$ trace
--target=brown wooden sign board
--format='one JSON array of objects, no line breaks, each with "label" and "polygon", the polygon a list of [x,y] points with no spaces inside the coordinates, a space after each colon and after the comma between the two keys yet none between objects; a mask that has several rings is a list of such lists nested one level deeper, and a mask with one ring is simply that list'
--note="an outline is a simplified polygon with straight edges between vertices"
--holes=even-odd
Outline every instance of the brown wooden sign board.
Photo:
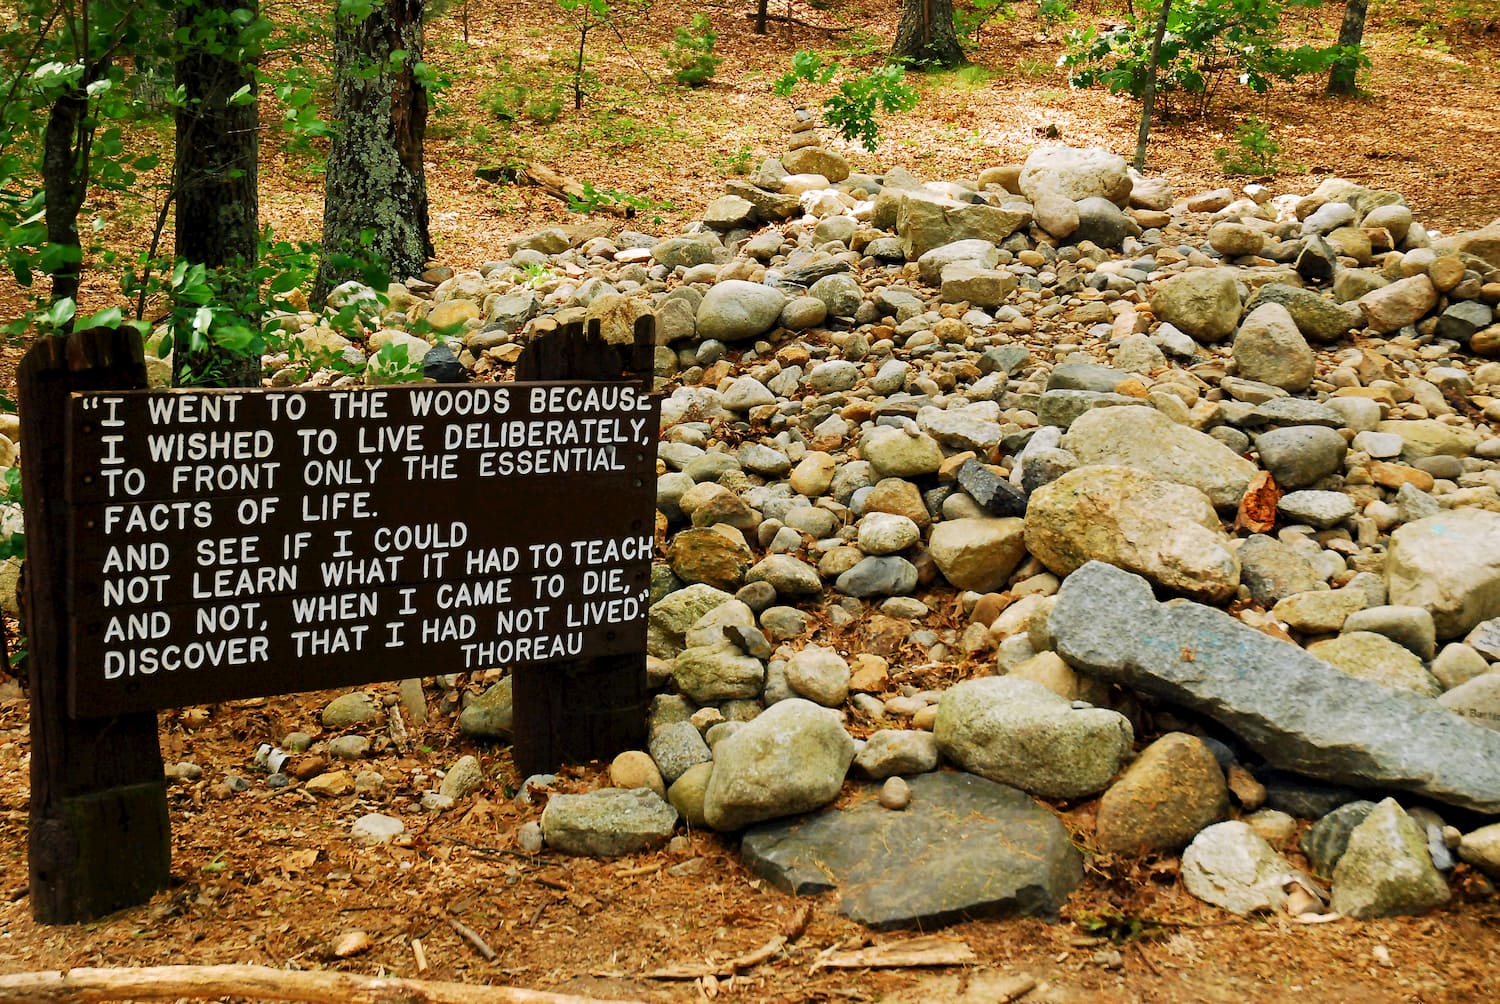
[{"label": "brown wooden sign board", "polygon": [[425,675],[643,652],[653,532],[655,443],[660,404],[637,384],[556,382],[293,391],[100,391],[70,395],[65,450],[68,621],[71,635],[69,709],[74,716],[91,717]]}]

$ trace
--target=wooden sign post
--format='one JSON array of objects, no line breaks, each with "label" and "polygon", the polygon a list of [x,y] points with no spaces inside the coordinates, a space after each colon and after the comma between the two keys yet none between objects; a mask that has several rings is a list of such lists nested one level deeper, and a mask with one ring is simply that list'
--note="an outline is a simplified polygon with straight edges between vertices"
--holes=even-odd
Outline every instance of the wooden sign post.
[{"label": "wooden sign post", "polygon": [[133,332],[97,329],[38,341],[17,368],[28,555],[25,573],[31,737],[29,863],[33,916],[42,923],[74,923],[144,901],[168,884],[171,838],[155,711],[71,717],[68,712],[71,634],[67,613],[69,584],[67,473],[63,464],[68,404],[73,392],[147,386],[141,341]]},{"label": "wooden sign post", "polygon": [[[34,740],[32,862],[34,912],[48,923],[85,919],[146,898],[167,880],[169,834],[154,709],[506,666],[515,672],[516,761],[523,773],[553,770],[565,759],[611,756],[644,740],[646,614],[654,529],[655,442],[660,413],[647,385],[619,378],[624,364],[594,333],[575,328],[541,338],[523,372],[554,366],[611,380],[330,389],[142,391],[140,343],[129,334],[91,332],[38,345],[21,366]],[[649,350],[649,320],[638,330],[633,365]]]},{"label": "wooden sign post", "polygon": [[[549,772],[561,764],[611,758],[622,751],[645,748],[648,695],[644,647],[640,652],[565,662],[545,667],[518,666],[513,675],[513,761],[522,777]],[[653,367],[654,317],[648,315],[637,322],[628,359],[621,359],[619,350],[602,339],[597,320],[585,331],[574,325],[531,342],[517,362],[517,380],[613,380],[623,371],[649,382]],[[654,454],[651,472],[643,476],[650,487],[652,520],[650,532],[654,537],[655,477]]]}]

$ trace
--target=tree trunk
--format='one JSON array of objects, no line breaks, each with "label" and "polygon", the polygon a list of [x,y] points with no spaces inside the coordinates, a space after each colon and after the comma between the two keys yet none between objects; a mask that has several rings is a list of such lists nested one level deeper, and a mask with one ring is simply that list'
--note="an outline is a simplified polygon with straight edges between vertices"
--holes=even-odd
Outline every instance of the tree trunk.
[{"label": "tree trunk", "polygon": [[[325,258],[316,293],[320,298],[351,273],[331,262],[327,256],[360,249],[362,232],[370,235],[369,251],[384,258],[394,279],[421,273],[434,252],[428,231],[428,202],[423,161],[423,143],[428,106],[425,87],[412,69],[422,56],[424,0],[385,0],[360,21],[354,14],[337,17],[335,31],[335,88],[332,119],[338,124],[326,170],[323,241]],[[392,53],[405,52],[393,64]]]},{"label": "tree trunk", "polygon": [[106,73],[109,63],[105,60],[90,67],[83,80],[56,99],[49,111],[43,139],[42,171],[47,242],[53,249],[54,263],[49,269],[52,286],[52,302],[77,297],[82,258],[77,219],[88,188],[90,151],[95,125],[88,111],[87,87]]},{"label": "tree trunk", "polygon": [[1146,166],[1146,153],[1149,136],[1150,124],[1154,109],[1156,86],[1159,74],[1159,58],[1161,46],[1169,20],[1172,0],[1163,0],[1150,51],[1150,61],[1145,89],[1142,98],[1142,108],[1137,141],[1133,165],[1137,171],[1144,171]]},{"label": "tree trunk", "polygon": [[964,64],[965,58],[954,27],[953,0],[902,0],[902,12],[891,54],[896,59],[919,68],[948,68]]},{"label": "tree trunk", "polygon": [[[177,28],[189,39],[176,64],[176,81],[184,89],[186,102],[176,114],[175,177],[175,249],[177,257],[219,271],[226,296],[249,302],[256,292],[249,287],[250,271],[258,255],[258,113],[255,101],[232,103],[231,98],[244,86],[254,95],[254,55],[236,45],[230,15],[238,8],[258,15],[258,0],[192,0],[177,8]],[[174,352],[174,383],[190,373],[199,384],[206,378],[217,386],[257,386],[261,376],[256,355],[226,351],[212,345],[198,352]]]},{"label": "tree trunk", "polygon": [[[1361,45],[1367,14],[1368,0],[1346,0],[1346,8],[1337,44],[1344,47],[1357,47]],[[1341,59],[1332,66],[1326,92],[1331,95],[1353,95],[1357,93],[1356,78],[1358,67],[1357,59],[1351,57]]]}]

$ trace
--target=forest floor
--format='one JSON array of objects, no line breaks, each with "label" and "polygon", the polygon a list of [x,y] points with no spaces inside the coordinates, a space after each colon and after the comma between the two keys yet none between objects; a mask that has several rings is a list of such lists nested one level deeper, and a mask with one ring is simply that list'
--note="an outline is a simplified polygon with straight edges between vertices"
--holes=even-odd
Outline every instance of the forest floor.
[{"label": "forest floor", "polygon": [[[442,713],[415,729],[406,752],[388,746],[364,764],[387,778],[379,796],[317,799],[297,786],[276,792],[259,783],[251,764],[256,747],[298,729],[315,733],[327,694],[298,695],[162,713],[163,759],[202,766],[203,778],[171,788],[174,887],[146,904],[89,924],[48,929],[31,921],[26,874],[28,721],[21,689],[0,675],[0,973],[82,966],[243,963],[501,984],[636,1000],[873,1001],[904,989],[910,1001],[956,1000],[951,976],[912,969],[835,970],[816,966],[828,950],[891,942],[835,914],[832,902],[815,897],[809,925],[782,953],[732,979],[664,980],[647,975],[669,967],[717,965],[768,942],[803,902],[770,889],[739,865],[732,842],[699,832],[669,850],[608,861],[520,853],[515,833],[538,810],[513,804],[518,781],[506,748],[471,746]],[[480,182],[473,170],[528,159],[648,203],[630,225],[662,234],[694,218],[727,178],[782,150],[789,105],[769,91],[796,49],[816,48],[867,65],[894,34],[895,4],[838,0],[828,9],[772,0],[772,33],[754,36],[745,3],[708,4],[725,61],[710,86],[688,91],[671,85],[658,52],[683,14],[663,4],[621,34],[590,33],[587,95],[581,110],[571,108],[570,37],[554,5],[498,0],[449,8],[429,29],[427,61],[453,82],[436,102],[426,150],[438,262],[458,269],[503,256],[507,238],[578,217],[538,189]],[[1171,859],[1126,865],[1093,856],[1087,881],[1055,925],[1033,920],[973,921],[940,932],[971,946],[981,968],[1032,976],[1041,984],[1028,1000],[1073,1001],[1488,1001],[1500,994],[1500,901],[1461,881],[1452,904],[1420,918],[1304,925],[1281,917],[1235,918],[1186,896]],[[1410,2],[1371,5],[1371,57],[1358,99],[1325,98],[1317,79],[1279,86],[1261,97],[1223,81],[1206,116],[1169,117],[1154,128],[1148,161],[1185,193],[1230,183],[1213,158],[1251,114],[1271,125],[1285,171],[1259,180],[1276,191],[1308,191],[1329,174],[1404,193],[1422,223],[1452,233],[1500,217],[1500,16],[1455,18],[1447,31]],[[876,151],[844,150],[861,171],[903,166],[924,179],[971,178],[988,166],[1021,161],[1038,142],[1103,146],[1128,156],[1134,145],[1138,105],[1097,90],[1073,91],[1056,65],[1064,30],[1041,31],[1031,4],[1017,4],[1018,18],[986,27],[971,69],[917,79],[923,97],[916,111],[887,119]],[[284,236],[316,238],[322,192],[317,158],[268,133],[261,181],[263,218]],[[479,755],[491,784],[474,799],[445,814],[424,816],[414,806],[437,772],[468,751]],[[110,244],[139,248],[154,216],[149,201],[92,206],[107,217]],[[409,839],[364,850],[348,840],[349,823],[370,810],[407,818]],[[1331,40],[1339,12],[1325,10],[1286,27]],[[333,955],[333,939],[356,929],[369,935],[369,948],[344,959]],[[567,772],[560,791],[601,785],[597,764]],[[477,932],[498,954],[488,962],[449,925],[453,918]],[[227,774],[251,779],[249,791],[219,798]],[[108,301],[111,277],[97,272],[87,295]],[[1082,6],[1079,23],[1105,19],[1104,7]],[[15,309],[20,292],[0,288],[0,308]],[[1070,819],[1086,844],[1087,819]]]}]

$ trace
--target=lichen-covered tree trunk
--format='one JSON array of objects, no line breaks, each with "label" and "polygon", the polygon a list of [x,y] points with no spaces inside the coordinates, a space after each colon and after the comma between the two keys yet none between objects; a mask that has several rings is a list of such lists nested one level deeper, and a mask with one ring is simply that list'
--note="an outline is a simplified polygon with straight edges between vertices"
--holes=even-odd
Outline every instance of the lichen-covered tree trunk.
[{"label": "lichen-covered tree trunk", "polygon": [[[1357,47],[1361,45],[1367,16],[1368,0],[1346,0],[1346,7],[1337,44],[1342,47]],[[1352,95],[1357,92],[1356,77],[1359,64],[1354,57],[1340,59],[1332,66],[1326,92],[1332,95]]]},{"label": "lichen-covered tree trunk", "polygon": [[369,250],[385,258],[394,279],[420,273],[434,253],[428,231],[428,202],[423,161],[423,143],[428,107],[426,90],[414,68],[422,55],[424,0],[387,0],[376,3],[362,19],[357,13],[338,16],[335,27],[335,87],[333,111],[335,134],[326,168],[323,240],[326,258],[317,283],[319,297],[351,274],[335,265],[326,255],[359,249],[362,233],[369,232]]},{"label": "lichen-covered tree trunk", "polygon": [[[177,112],[174,173],[175,203],[175,252],[178,257],[219,271],[224,289],[230,296],[251,297],[250,274],[258,253],[258,112],[254,99],[254,53],[238,43],[235,11],[258,15],[258,0],[192,0],[177,7],[178,36],[186,40],[176,65],[177,82],[184,90],[185,102]],[[229,351],[210,345],[206,350],[174,353],[175,381],[222,386],[257,386],[260,378],[259,358],[252,354]],[[252,100],[233,98],[245,87]]]},{"label": "lichen-covered tree trunk", "polygon": [[953,0],[901,0],[902,12],[891,54],[894,58],[919,68],[947,68],[960,65],[966,61],[956,33],[953,10]]}]

